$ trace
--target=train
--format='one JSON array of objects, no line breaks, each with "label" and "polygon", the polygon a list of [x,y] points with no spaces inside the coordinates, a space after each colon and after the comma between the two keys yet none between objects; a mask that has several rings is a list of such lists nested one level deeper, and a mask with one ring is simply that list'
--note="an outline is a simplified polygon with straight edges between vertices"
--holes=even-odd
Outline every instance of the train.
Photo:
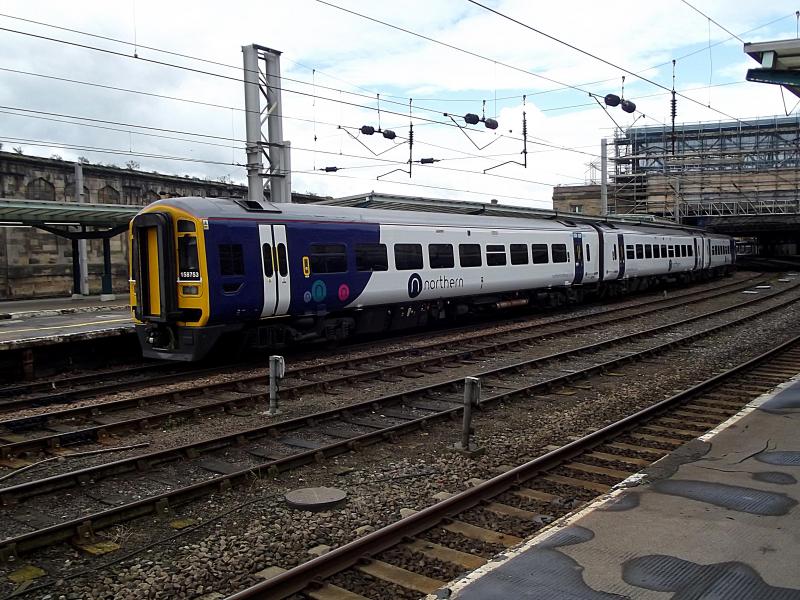
[{"label": "train", "polygon": [[559,305],[593,297],[612,297],[668,281],[687,282],[726,274],[736,262],[734,239],[692,228],[608,219],[581,219],[556,213],[550,218],[507,217],[342,207],[318,204],[278,204],[231,198],[181,197],[152,202],[133,218],[129,227],[130,293],[136,332],[144,357],[183,361],[198,361],[220,347],[272,348],[309,341],[337,341],[358,335],[409,329],[505,309]]}]

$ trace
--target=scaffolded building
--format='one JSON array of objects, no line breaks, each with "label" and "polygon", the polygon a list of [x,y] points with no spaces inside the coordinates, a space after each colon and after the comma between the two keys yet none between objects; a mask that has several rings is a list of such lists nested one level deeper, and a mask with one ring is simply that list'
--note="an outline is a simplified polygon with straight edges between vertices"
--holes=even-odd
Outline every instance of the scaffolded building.
[{"label": "scaffolded building", "polygon": [[614,165],[608,199],[609,213],[658,215],[678,222],[703,222],[709,218],[760,215],[800,215],[800,116],[737,121],[687,124],[674,127],[656,126],[630,128],[613,139],[612,158]]}]

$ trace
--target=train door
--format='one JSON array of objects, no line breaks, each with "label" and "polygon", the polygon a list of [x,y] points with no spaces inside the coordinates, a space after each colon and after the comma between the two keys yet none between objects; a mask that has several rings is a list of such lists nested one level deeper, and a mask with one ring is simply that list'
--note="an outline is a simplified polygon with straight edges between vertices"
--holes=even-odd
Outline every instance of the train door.
[{"label": "train door", "polygon": [[618,238],[617,242],[618,248],[618,256],[619,264],[618,279],[623,279],[625,274],[625,251],[624,238],[623,234],[618,234]]},{"label": "train door", "polygon": [[285,226],[259,224],[259,234],[262,252],[264,298],[261,316],[266,317],[285,314],[288,310],[290,299],[290,282],[288,264],[288,252]]},{"label": "train door", "polygon": [[693,245],[694,251],[693,249],[694,259],[694,265],[692,270],[697,270],[698,266],[699,257],[698,256],[698,247],[697,238],[693,238]]},{"label": "train door", "polygon": [[707,238],[706,243],[706,259],[705,264],[706,262],[706,268],[710,268],[712,259],[711,246],[711,240]]},{"label": "train door", "polygon": [[286,227],[283,225],[273,225],[273,238],[276,250],[276,262],[277,294],[278,294],[277,305],[275,314],[282,315],[288,312],[290,301],[290,281],[288,247],[286,232]]},{"label": "train door", "polygon": [[584,275],[584,259],[582,243],[583,243],[582,234],[578,233],[573,233],[573,243],[575,262],[575,272],[573,284],[578,284],[582,282]]}]

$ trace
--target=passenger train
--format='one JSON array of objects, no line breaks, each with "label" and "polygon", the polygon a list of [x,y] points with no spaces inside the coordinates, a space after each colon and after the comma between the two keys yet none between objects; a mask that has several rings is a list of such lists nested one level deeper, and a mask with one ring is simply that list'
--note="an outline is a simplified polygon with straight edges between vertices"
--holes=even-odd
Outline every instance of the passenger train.
[{"label": "passenger train", "polygon": [[609,296],[640,289],[665,281],[689,281],[726,273],[736,260],[733,239],[695,229],[605,220],[572,220],[556,213],[552,218],[516,218],[351,208],[311,204],[274,204],[235,199],[189,197],[163,200],[148,205],[130,222],[131,304],[144,357],[196,361],[226,338],[261,348],[309,340],[340,340],[353,335],[418,327],[438,321],[514,307],[550,305],[579,300],[588,295]]}]

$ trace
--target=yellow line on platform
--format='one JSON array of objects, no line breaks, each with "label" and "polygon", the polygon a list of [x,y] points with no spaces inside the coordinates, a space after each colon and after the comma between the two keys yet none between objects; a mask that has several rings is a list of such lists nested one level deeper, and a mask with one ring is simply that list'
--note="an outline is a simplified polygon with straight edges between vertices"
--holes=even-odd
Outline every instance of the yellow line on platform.
[{"label": "yellow line on platform", "polygon": [[71,328],[119,322],[134,322],[129,316],[125,318],[110,319],[99,321],[60,325],[12,330],[4,330],[0,329],[0,335],[14,333],[18,333],[59,329]]}]

